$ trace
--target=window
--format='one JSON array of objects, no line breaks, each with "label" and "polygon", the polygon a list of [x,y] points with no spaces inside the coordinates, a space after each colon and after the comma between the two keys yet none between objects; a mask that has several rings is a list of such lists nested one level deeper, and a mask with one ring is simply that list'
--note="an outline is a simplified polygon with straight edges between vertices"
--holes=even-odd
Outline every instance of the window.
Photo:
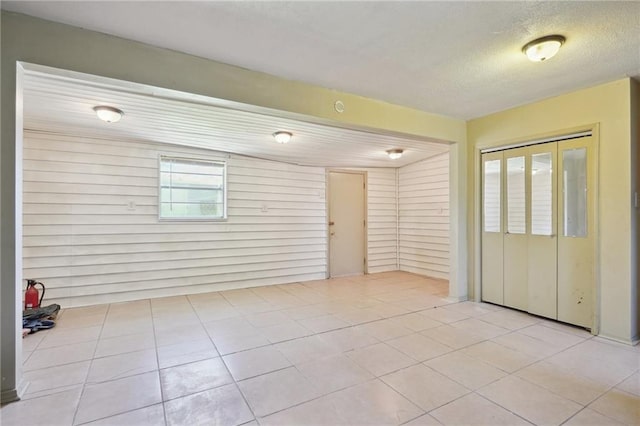
[{"label": "window", "polygon": [[164,219],[226,219],[226,164],[222,162],[168,157],[160,157],[160,201],[159,218]]}]

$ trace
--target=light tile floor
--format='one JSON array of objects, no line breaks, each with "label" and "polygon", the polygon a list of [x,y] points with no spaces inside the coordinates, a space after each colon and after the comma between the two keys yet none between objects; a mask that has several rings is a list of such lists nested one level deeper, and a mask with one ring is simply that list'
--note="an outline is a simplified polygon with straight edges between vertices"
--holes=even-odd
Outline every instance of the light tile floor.
[{"label": "light tile floor", "polygon": [[447,283],[407,273],[395,272],[354,277],[70,309],[62,311],[56,328],[31,335],[24,340],[24,376],[30,383],[22,401],[4,406],[0,414],[2,425],[198,425],[327,425],[537,424],[602,425],[640,425],[640,349],[593,337],[586,331],[492,305],[468,302],[452,303],[446,299]]}]

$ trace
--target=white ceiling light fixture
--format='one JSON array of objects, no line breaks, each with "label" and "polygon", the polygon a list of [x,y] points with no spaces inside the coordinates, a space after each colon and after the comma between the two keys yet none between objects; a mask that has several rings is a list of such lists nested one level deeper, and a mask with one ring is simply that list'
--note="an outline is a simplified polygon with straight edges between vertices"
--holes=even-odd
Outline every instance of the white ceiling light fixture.
[{"label": "white ceiling light fixture", "polygon": [[97,106],[93,108],[97,115],[100,120],[110,123],[114,123],[120,121],[120,120],[124,114],[122,110],[114,107],[101,105],[103,106]]},{"label": "white ceiling light fixture", "polygon": [[402,155],[404,151],[401,149],[391,149],[386,151],[390,159],[395,160],[401,158]]},{"label": "white ceiling light fixture", "polygon": [[528,43],[522,48],[523,53],[533,62],[542,62],[556,55],[561,47],[566,41],[565,37],[561,35],[551,35],[539,38]]},{"label": "white ceiling light fixture", "polygon": [[292,133],[284,131],[278,131],[272,134],[277,143],[284,144],[288,143],[292,137]]}]

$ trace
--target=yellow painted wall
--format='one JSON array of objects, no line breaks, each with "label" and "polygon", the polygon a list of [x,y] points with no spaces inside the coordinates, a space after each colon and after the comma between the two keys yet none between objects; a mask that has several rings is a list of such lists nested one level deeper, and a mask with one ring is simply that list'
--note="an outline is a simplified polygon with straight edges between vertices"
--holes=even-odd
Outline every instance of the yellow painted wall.
[{"label": "yellow painted wall", "polygon": [[[470,262],[475,261],[470,270],[477,271],[477,237],[479,189],[479,149],[503,145],[514,142],[530,140],[542,135],[562,134],[564,130],[599,124],[599,203],[600,261],[599,265],[601,289],[600,312],[600,335],[627,342],[637,338],[636,300],[635,295],[636,259],[631,248],[637,238],[632,236],[631,149],[631,80],[627,78],[519,107],[469,121],[467,129],[468,149],[468,188],[474,188],[469,191],[468,212]],[[473,288],[477,276],[477,272],[469,279]]]}]

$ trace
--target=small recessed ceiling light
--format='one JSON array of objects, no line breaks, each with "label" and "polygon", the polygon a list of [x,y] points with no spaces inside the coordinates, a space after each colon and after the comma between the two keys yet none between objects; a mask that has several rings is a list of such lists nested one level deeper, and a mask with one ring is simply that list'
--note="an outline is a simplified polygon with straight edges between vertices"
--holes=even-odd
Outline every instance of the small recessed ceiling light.
[{"label": "small recessed ceiling light", "polygon": [[274,133],[273,134],[273,138],[274,137],[277,143],[284,144],[288,143],[292,137],[292,133],[284,131],[278,131]]},{"label": "small recessed ceiling light", "polygon": [[123,111],[117,108],[109,106],[97,106],[93,108],[99,118],[104,121],[109,123],[113,123],[117,122],[121,119],[124,114]]},{"label": "small recessed ceiling light", "polygon": [[544,61],[554,56],[559,50],[566,40],[564,36],[560,35],[549,35],[532,41],[528,43],[523,47],[522,51],[531,61],[536,62]]},{"label": "small recessed ceiling light", "polygon": [[403,151],[402,149],[391,149],[386,151],[390,159],[395,160],[401,158]]}]

